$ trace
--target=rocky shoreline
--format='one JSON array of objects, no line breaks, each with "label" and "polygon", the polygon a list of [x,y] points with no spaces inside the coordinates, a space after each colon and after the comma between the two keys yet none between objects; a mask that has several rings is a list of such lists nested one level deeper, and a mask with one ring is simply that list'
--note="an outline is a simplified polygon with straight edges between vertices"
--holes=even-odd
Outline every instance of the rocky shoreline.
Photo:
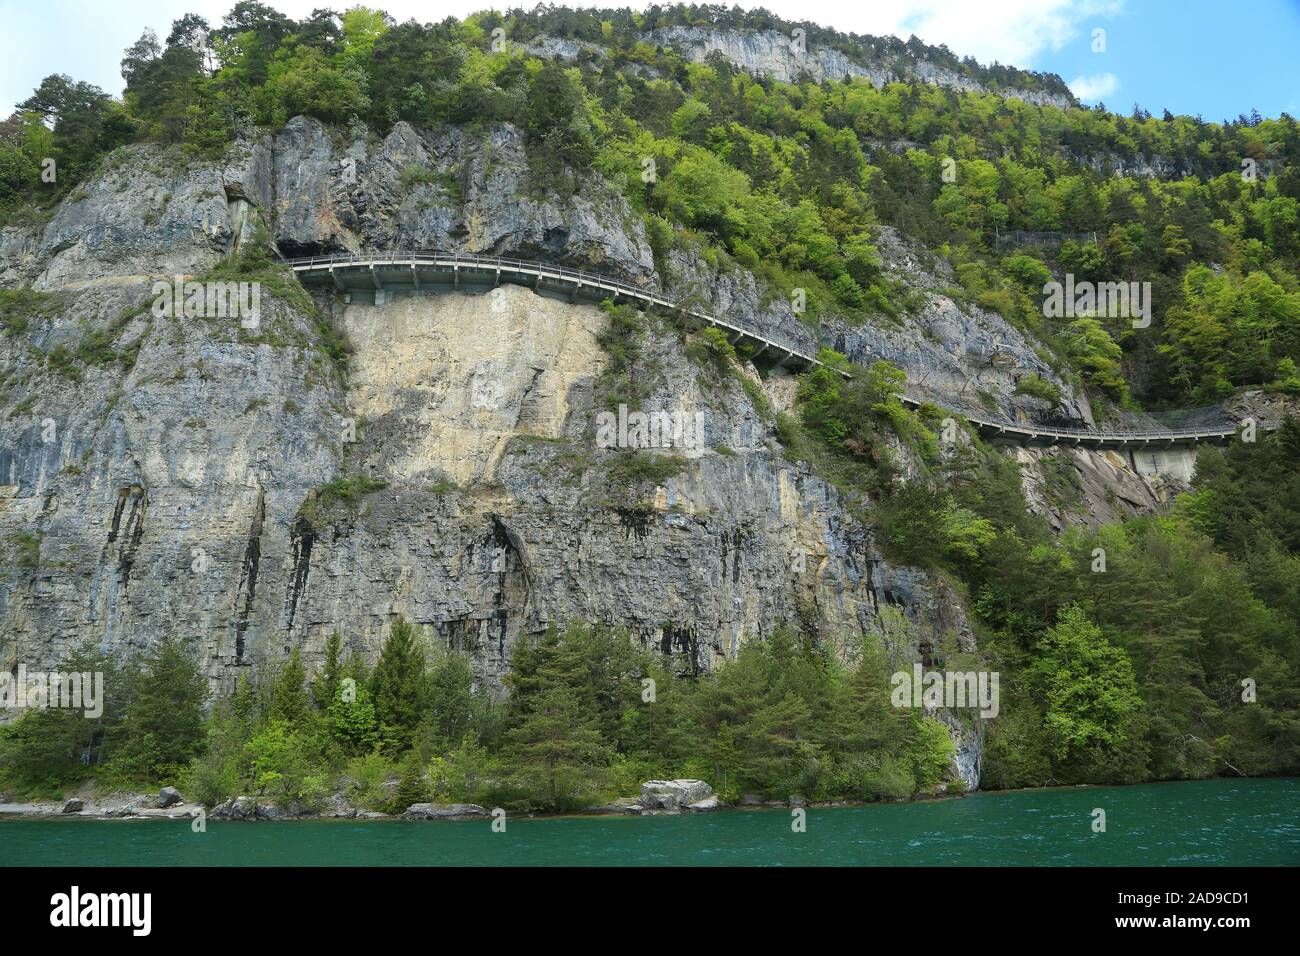
[{"label": "rocky shoreline", "polygon": [[[248,795],[236,797],[210,808],[186,801],[175,788],[166,787],[158,794],[118,794],[105,798],[75,797],[65,801],[40,801],[28,803],[0,801],[0,820],[17,817],[30,819],[73,818],[140,820],[145,819],[192,819],[204,814],[207,819],[252,822],[271,822],[293,820],[441,820],[460,821],[492,818],[493,810],[473,803],[415,803],[398,815],[353,807],[342,794],[333,794],[320,809],[295,808],[260,802]],[[756,795],[744,795],[735,804],[721,801],[709,785],[700,780],[680,779],[643,782],[640,795],[565,813],[527,813],[527,817],[556,816],[659,816],[734,810],[792,808],[825,808],[864,805],[869,801],[854,800],[808,801],[797,795],[785,800],[768,800]]]}]

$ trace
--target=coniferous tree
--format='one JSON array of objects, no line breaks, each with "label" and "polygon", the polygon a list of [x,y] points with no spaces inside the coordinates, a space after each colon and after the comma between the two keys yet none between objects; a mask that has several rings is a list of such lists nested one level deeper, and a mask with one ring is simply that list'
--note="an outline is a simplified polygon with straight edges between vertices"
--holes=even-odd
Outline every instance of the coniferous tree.
[{"label": "coniferous tree", "polygon": [[282,719],[292,726],[296,727],[301,725],[309,713],[308,695],[305,685],[305,673],[298,648],[294,646],[288,659],[273,678],[271,701],[269,711],[272,718]]},{"label": "coniferous tree", "polygon": [[167,636],[157,643],[140,665],[129,671],[130,700],[120,732],[121,742],[115,759],[126,773],[144,779],[153,779],[174,773],[200,752],[204,744],[203,710],[208,694],[207,680],[200,671],[197,658],[178,637]]},{"label": "coniferous tree", "polygon": [[341,638],[337,629],[334,629],[326,645],[325,663],[320,674],[312,684],[312,697],[316,710],[325,711],[338,695],[344,675],[344,664],[341,657]]},{"label": "coniferous tree", "polygon": [[378,722],[387,747],[396,750],[409,749],[417,728],[428,714],[429,690],[424,647],[411,624],[399,617],[393,623],[370,681],[370,690]]}]

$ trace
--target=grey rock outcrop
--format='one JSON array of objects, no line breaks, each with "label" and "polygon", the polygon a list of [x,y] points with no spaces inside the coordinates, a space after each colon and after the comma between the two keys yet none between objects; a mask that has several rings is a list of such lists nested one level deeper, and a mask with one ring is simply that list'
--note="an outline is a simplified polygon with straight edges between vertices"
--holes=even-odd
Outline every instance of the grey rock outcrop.
[{"label": "grey rock outcrop", "polygon": [[711,787],[703,781],[694,779],[677,779],[673,780],[653,780],[642,783],[639,803],[645,812],[659,811],[674,812],[685,810],[707,810],[716,809],[717,801]]},{"label": "grey rock outcrop", "polygon": [[[978,417],[1065,424],[1083,428],[1094,424],[1089,401],[1047,363],[1042,348],[994,311],[959,302],[948,293],[959,284],[947,262],[907,242],[891,227],[878,227],[875,237],[885,273],[906,283],[925,298],[919,310],[893,321],[858,325],[832,320],[826,332],[831,345],[854,361],[865,365],[882,358],[901,368],[908,376],[908,395]],[[1059,408],[1049,409],[1044,401],[1018,393],[1019,379],[1032,374],[1052,383],[1063,395]]]},{"label": "grey rock outcrop", "polygon": [[164,810],[182,802],[182,796],[176,788],[168,786],[163,788],[160,792],[158,798],[158,807]]},{"label": "grey rock outcrop", "polygon": [[1168,458],[1181,457],[1185,462],[1164,461],[1160,471],[1144,475],[1134,456],[1149,453],[1114,450],[1093,450],[1056,446],[1048,448],[1012,448],[1007,451],[1020,467],[1022,489],[1030,511],[1043,516],[1056,532],[1071,526],[1095,528],[1129,518],[1162,513],[1178,493],[1186,489],[1195,457],[1194,451],[1176,449],[1159,453]]},{"label": "grey rock outcrop", "polygon": [[84,801],[78,798],[72,798],[66,801],[62,809],[63,814],[80,813],[84,808]]},{"label": "grey rock outcrop", "polygon": [[[705,671],[781,626],[801,627],[846,657],[857,634],[881,643],[892,665],[909,666],[925,642],[978,651],[958,595],[942,577],[884,560],[867,516],[853,517],[834,488],[783,455],[772,424],[732,378],[714,382],[692,363],[677,332],[651,321],[635,376],[646,384],[645,410],[704,415],[704,447],[674,451],[679,473],[636,489],[617,481],[619,454],[593,442],[606,317],[598,310],[507,285],[483,295],[399,294],[378,307],[266,288],[259,330],[226,320],[156,318],[150,308],[153,281],[203,273],[264,225],[286,254],[422,245],[541,258],[601,269],[742,318],[755,329],[814,350],[818,336],[745,273],[676,249],[659,275],[642,228],[615,187],[594,177],[570,197],[533,189],[521,134],[513,128],[419,130],[400,124],[383,140],[344,136],[301,118],[278,133],[240,143],[221,164],[182,166],[153,146],[124,149],[43,227],[13,227],[0,236],[0,282],[42,288],[51,306],[21,335],[0,337],[0,371],[20,386],[0,398],[0,539],[30,533],[40,542],[35,566],[7,566],[0,577],[0,629],[32,668],[53,667],[85,639],[131,656],[171,631],[196,648],[214,691],[229,689],[246,669],[276,665],[293,645],[315,669],[335,628],[351,650],[373,661],[396,614],[414,622],[428,640],[470,655],[478,686],[498,693],[516,644],[570,619],[618,621],[684,675]],[[1051,377],[1032,345],[993,314],[959,309],[942,292],[946,278],[908,265],[917,252],[882,233],[886,264],[930,284],[933,304],[901,329],[835,325],[829,341],[856,359],[888,357],[955,405],[981,360],[968,351],[1001,340],[1029,367]],[[115,361],[82,365],[68,378],[45,361],[60,345],[73,352],[89,329],[111,338]],[[386,484],[353,504],[320,504],[319,489],[342,476],[363,474]],[[1014,391],[1014,375],[997,370],[979,380],[1008,415],[1035,413]],[[346,382],[319,345],[324,322],[344,332],[354,352]],[[794,382],[778,373],[761,382],[773,407],[788,408]],[[216,818],[256,817],[257,807],[228,801]],[[1086,402],[1062,384],[1071,415],[1087,420]],[[978,751],[978,735],[955,729],[963,755]]]},{"label": "grey rock outcrop", "polygon": [[343,147],[320,122],[299,116],[275,136],[258,139],[238,180],[240,190],[268,215],[281,250],[288,256],[370,248],[416,249],[423,248],[540,258],[601,268],[627,278],[648,280],[654,262],[641,224],[617,190],[597,178],[582,178],[578,193],[564,200],[536,191],[530,179],[522,132],[506,123],[489,126],[481,136],[471,136],[458,126],[423,132],[401,122],[377,145],[362,137]]},{"label": "grey rock outcrop", "polygon": [[[745,32],[683,26],[670,26],[648,31],[640,37],[645,42],[675,49],[695,62],[704,62],[711,53],[720,53],[737,67],[757,75],[765,75],[782,82],[795,82],[805,77],[817,82],[855,77],[863,78],[879,88],[893,82],[919,81],[963,92],[995,92],[978,81],[943,65],[911,57],[874,55],[865,63],[858,62],[834,47],[810,42],[800,43],[796,37],[773,30]],[[1045,90],[1008,87],[995,90],[999,95],[1040,105],[1067,107],[1074,104],[1071,96]]]},{"label": "grey rock outcrop", "polygon": [[252,797],[246,796],[240,796],[231,799],[213,808],[208,815],[210,819],[251,821],[258,818],[260,807]]},{"label": "grey rock outcrop", "polygon": [[486,817],[490,814],[484,807],[472,804],[444,804],[418,803],[410,806],[401,815],[402,819],[411,820],[467,820]]}]

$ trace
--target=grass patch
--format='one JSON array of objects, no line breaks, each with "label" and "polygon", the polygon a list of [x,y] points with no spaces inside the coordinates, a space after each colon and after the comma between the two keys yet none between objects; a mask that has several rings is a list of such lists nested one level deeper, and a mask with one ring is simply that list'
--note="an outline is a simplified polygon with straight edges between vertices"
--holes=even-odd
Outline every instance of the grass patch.
[{"label": "grass patch", "polygon": [[12,549],[12,559],[15,566],[22,570],[27,571],[36,569],[39,564],[40,539],[38,535],[26,532],[9,536]]},{"label": "grass patch", "polygon": [[46,293],[25,289],[16,290],[0,290],[0,329],[6,335],[25,333],[34,319],[51,317],[60,309],[61,297],[51,293]]},{"label": "grass patch", "polygon": [[1059,387],[1035,373],[1031,373],[1020,377],[1016,384],[1015,393],[1019,395],[1025,395],[1043,400],[1055,407],[1061,402],[1062,395]]},{"label": "grass patch", "polygon": [[355,508],[366,495],[386,488],[388,483],[360,474],[354,474],[326,483],[315,490],[315,494],[305,500],[299,510],[299,516],[313,526],[317,526],[323,514],[336,506]]}]

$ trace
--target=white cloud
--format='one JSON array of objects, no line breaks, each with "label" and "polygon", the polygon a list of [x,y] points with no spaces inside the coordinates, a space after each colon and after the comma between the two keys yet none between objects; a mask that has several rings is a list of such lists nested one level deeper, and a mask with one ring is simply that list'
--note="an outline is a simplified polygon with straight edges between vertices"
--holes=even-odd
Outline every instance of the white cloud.
[{"label": "white cloud", "polygon": [[1113,95],[1120,87],[1119,80],[1114,73],[1106,72],[1092,75],[1075,77],[1068,85],[1070,89],[1081,102],[1095,103]]},{"label": "white cloud", "polygon": [[773,3],[774,11],[791,17],[817,19],[817,13],[823,13],[829,25],[859,33],[892,34],[906,38],[913,34],[929,44],[944,44],[960,56],[972,56],[983,63],[997,62],[1033,69],[1042,53],[1058,50],[1079,35],[1082,26],[1092,26],[1097,19],[1113,17],[1122,11],[1125,0],[1000,0],[973,4],[967,0],[880,0],[846,15],[841,5],[814,0],[810,2]]}]

